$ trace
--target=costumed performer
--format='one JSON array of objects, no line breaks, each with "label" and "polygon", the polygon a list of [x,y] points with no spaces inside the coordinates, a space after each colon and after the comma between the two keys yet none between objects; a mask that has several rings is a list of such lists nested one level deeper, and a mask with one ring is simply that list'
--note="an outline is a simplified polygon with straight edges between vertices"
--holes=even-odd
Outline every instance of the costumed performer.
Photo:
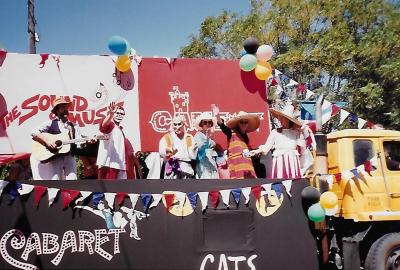
[{"label": "costumed performer", "polygon": [[260,119],[256,114],[252,114],[242,111],[241,111],[234,117],[227,121],[226,126],[219,115],[219,108],[214,104],[211,105],[213,113],[217,118],[217,122],[219,126],[228,139],[228,163],[230,178],[233,179],[256,178],[256,175],[251,158],[242,154],[250,150],[248,133],[257,130],[260,124]]},{"label": "costumed performer", "polygon": [[105,179],[109,180],[122,179],[136,179],[135,167],[138,171],[140,178],[142,178],[139,162],[135,156],[133,148],[130,142],[125,136],[121,123],[125,115],[124,107],[118,106],[113,102],[108,106],[108,114],[100,125],[100,131],[109,136],[109,139],[100,141],[97,158],[98,174],[98,179]]},{"label": "costumed performer", "polygon": [[209,113],[203,112],[195,121],[195,125],[198,130],[194,137],[195,142],[198,148],[196,163],[196,179],[217,179],[219,178],[216,161],[217,153],[214,149],[216,145],[215,141],[212,138],[213,132],[212,128],[216,125],[216,119]]},{"label": "costumed performer", "polygon": [[159,153],[161,157],[163,157],[165,164],[164,179],[185,179],[194,178],[194,171],[191,163],[196,159],[197,153],[197,147],[194,141],[193,136],[186,132],[185,125],[185,120],[183,116],[175,116],[171,122],[171,128],[169,132],[162,137],[159,143]]}]

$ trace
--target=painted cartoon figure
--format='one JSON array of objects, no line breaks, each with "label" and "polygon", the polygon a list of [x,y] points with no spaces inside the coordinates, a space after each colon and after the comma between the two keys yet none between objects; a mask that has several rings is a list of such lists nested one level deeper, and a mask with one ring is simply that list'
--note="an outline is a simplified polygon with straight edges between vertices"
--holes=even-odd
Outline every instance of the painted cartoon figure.
[{"label": "painted cartoon figure", "polygon": [[105,202],[101,201],[97,204],[97,209],[87,206],[82,206],[78,205],[74,207],[90,211],[91,212],[104,219],[106,223],[107,229],[115,229],[119,228],[124,229],[129,222],[131,232],[130,233],[130,237],[136,240],[142,240],[138,235],[137,225],[136,221],[147,217],[150,215],[127,207],[120,207],[121,211],[113,211]]}]

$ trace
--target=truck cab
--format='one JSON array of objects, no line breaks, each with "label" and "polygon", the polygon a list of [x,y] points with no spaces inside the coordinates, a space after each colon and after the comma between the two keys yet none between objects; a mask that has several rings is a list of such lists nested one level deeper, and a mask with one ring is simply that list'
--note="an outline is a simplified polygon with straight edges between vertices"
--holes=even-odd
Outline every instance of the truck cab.
[{"label": "truck cab", "polygon": [[[328,190],[334,192],[338,198],[338,209],[335,215],[326,219],[326,227],[330,242],[330,256],[336,252],[336,266],[340,269],[359,269],[400,269],[400,132],[388,130],[360,129],[346,129],[328,134],[326,138],[326,147],[328,175],[334,181],[327,181],[328,176],[321,182],[320,189],[321,193]],[[325,177],[322,173],[320,179]],[[337,258],[340,257],[339,264]]]}]

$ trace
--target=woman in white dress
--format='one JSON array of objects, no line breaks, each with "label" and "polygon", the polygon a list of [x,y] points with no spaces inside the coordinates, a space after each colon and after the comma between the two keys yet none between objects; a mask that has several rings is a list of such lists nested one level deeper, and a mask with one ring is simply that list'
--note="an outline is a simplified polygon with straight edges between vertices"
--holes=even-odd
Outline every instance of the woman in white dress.
[{"label": "woman in white dress", "polygon": [[250,151],[252,155],[259,154],[259,153],[266,154],[271,150],[274,150],[272,155],[273,159],[271,168],[267,169],[267,177],[272,178],[297,179],[302,177],[301,171],[300,156],[299,149],[305,148],[305,140],[301,131],[302,123],[294,117],[294,107],[288,103],[282,111],[270,107],[270,113],[280,121],[282,127],[272,130],[265,144],[260,146],[257,150]]},{"label": "woman in white dress", "polygon": [[196,179],[219,179],[218,173],[217,166],[216,162],[217,154],[214,148],[216,144],[212,139],[212,129],[216,123],[216,119],[209,113],[202,113],[195,121],[198,131],[195,135],[194,138],[198,150],[196,162]]}]

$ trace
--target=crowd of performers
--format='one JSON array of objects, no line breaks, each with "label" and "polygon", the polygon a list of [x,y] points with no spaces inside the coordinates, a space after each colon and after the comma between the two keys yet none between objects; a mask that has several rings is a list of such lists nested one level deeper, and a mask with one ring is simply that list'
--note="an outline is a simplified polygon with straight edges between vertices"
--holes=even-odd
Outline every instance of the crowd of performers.
[{"label": "crowd of performers", "polygon": [[[280,109],[271,108],[270,112],[278,124],[277,128],[272,129],[265,144],[254,149],[250,147],[250,141],[248,133],[256,131],[259,127],[261,121],[257,115],[241,111],[234,117],[225,122],[220,116],[218,105],[211,104],[211,112],[203,113],[195,120],[197,131],[193,137],[186,129],[185,118],[178,115],[172,119],[170,131],[163,136],[159,143],[159,153],[154,153],[161,160],[160,169],[154,171],[161,176],[154,178],[175,179],[242,179],[257,178],[256,171],[254,165],[254,159],[258,158],[265,167],[265,178],[297,179],[301,178],[312,163],[312,155],[309,149],[315,141],[310,129],[294,117],[295,109],[291,103],[287,103]],[[128,179],[143,178],[141,167],[130,142],[125,136],[121,123],[125,114],[125,109],[112,103],[108,107],[108,114],[99,127],[100,132],[107,135],[107,140],[88,139],[83,142],[74,144],[69,152],[62,154],[58,154],[45,162],[38,161],[31,155],[30,162],[33,180],[77,180],[76,156],[80,156],[83,162],[84,173],[88,178],[107,179]],[[56,116],[53,120],[49,120],[33,130],[31,134],[33,140],[38,142],[50,151],[56,152],[59,147],[53,139],[45,134],[65,134],[71,139],[83,137],[78,126],[68,120],[70,102],[63,97],[57,97],[53,103],[52,113]],[[220,149],[213,139],[214,130],[217,125],[227,138],[227,150]],[[92,145],[96,145],[97,158],[86,155],[92,149]]]}]

